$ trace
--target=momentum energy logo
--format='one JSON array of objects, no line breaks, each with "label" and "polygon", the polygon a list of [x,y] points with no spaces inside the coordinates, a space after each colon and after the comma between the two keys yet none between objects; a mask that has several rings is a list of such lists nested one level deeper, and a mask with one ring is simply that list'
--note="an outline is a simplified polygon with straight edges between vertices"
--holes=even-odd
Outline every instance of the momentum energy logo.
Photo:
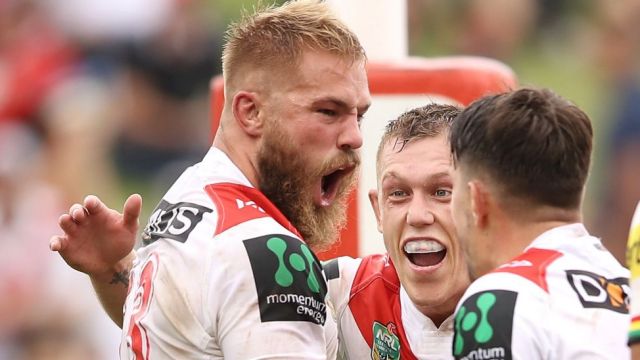
[{"label": "momentum energy logo", "polygon": [[470,360],[483,360],[487,359],[498,360],[512,360],[511,347],[513,316],[517,293],[503,290],[496,290],[477,293],[466,299],[455,315],[453,350],[455,359]]},{"label": "momentum energy logo", "polygon": [[324,301],[326,293],[326,284],[321,274],[321,268],[317,259],[308,247],[298,239],[284,235],[278,234],[249,239],[244,242],[251,264],[258,296],[260,313],[262,322],[273,321],[308,321],[323,325],[326,318],[326,309]]}]

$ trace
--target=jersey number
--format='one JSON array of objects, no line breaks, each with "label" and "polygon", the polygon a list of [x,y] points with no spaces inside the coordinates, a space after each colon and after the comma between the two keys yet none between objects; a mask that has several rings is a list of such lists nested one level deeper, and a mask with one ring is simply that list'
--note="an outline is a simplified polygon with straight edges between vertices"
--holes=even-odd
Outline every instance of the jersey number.
[{"label": "jersey number", "polygon": [[127,344],[133,356],[132,358],[138,360],[145,360],[149,359],[149,340],[144,326],[140,323],[148,311],[149,303],[152,297],[153,291],[153,281],[157,268],[157,256],[153,253],[143,265],[138,282],[132,287],[133,301],[129,326],[127,330]]}]

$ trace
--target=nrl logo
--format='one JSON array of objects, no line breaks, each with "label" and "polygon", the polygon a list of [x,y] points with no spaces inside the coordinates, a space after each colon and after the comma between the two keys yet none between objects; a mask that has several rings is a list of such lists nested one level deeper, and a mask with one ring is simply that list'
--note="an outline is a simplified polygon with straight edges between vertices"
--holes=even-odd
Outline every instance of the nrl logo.
[{"label": "nrl logo", "polygon": [[396,334],[396,326],[393,322],[389,322],[386,326],[374,320],[373,327],[373,343],[371,357],[374,360],[396,360],[400,359],[400,344],[398,336]]}]

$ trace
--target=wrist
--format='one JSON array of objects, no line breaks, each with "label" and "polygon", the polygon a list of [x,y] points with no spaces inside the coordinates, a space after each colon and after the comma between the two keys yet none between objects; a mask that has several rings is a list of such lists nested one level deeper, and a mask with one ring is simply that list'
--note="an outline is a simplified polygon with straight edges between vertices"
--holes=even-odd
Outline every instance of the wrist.
[{"label": "wrist", "polygon": [[133,266],[133,263],[136,258],[136,254],[134,250],[108,268],[106,270],[90,274],[88,275],[93,283],[104,284],[104,283],[115,284],[120,283],[128,285],[129,272]]}]

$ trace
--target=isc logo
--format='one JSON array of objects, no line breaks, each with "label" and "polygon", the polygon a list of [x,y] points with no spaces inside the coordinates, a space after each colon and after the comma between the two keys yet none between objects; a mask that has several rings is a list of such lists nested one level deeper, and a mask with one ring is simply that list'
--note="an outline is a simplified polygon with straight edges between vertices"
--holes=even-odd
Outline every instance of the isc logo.
[{"label": "isc logo", "polygon": [[155,241],[159,238],[167,238],[183,242],[185,242],[191,232],[202,219],[204,214],[212,212],[212,210],[203,206],[187,202],[183,202],[172,204],[162,199],[150,217],[149,221],[143,232],[143,244],[147,245]]},{"label": "isc logo", "polygon": [[602,308],[622,313],[628,313],[630,289],[628,283],[628,279],[624,277],[609,279],[597,274],[580,270],[566,270],[567,278],[571,286],[578,296],[584,308]]}]

